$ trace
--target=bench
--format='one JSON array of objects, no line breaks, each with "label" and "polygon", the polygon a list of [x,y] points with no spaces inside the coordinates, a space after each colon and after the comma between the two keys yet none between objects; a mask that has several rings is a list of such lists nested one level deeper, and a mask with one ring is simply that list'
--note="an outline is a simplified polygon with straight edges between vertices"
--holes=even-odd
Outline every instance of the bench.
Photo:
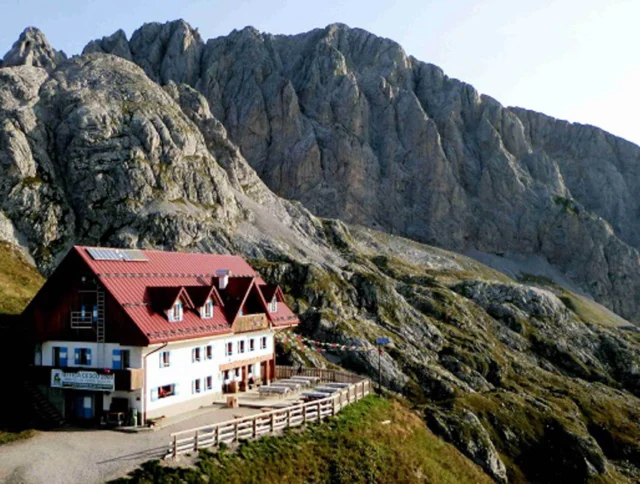
[{"label": "bench", "polygon": [[328,397],[327,393],[312,391],[314,392],[305,392],[301,393],[301,396],[304,401],[308,401],[315,400],[323,399]]},{"label": "bench", "polygon": [[325,383],[324,386],[327,387],[337,388],[342,389],[347,388],[351,386],[351,384],[347,383]]},{"label": "bench", "polygon": [[318,392],[326,394],[332,394],[340,391],[342,389],[338,388],[325,386],[319,386],[314,388],[314,392]]}]

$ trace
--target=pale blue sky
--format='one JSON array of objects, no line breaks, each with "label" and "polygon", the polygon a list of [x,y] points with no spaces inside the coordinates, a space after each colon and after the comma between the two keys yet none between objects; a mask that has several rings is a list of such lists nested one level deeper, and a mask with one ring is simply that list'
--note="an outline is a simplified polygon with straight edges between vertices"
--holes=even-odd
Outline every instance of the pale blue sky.
[{"label": "pale blue sky", "polygon": [[55,48],[64,50],[68,54],[78,54],[89,40],[111,34],[120,27],[129,35],[144,22],[184,19],[199,30],[205,39],[225,34],[250,24],[262,31],[274,33],[298,33],[339,21],[400,42],[409,54],[442,67],[447,74],[473,84],[479,91],[495,98],[505,105],[517,105],[572,121],[596,125],[640,144],[640,130],[636,112],[640,114],[640,97],[636,95],[640,82],[640,27],[640,0],[448,0],[408,0],[404,1],[376,0],[339,1],[249,0],[164,0],[150,1],[128,0],[76,0],[36,1],[0,0],[0,55],[7,51],[23,29],[30,25],[40,28]]}]

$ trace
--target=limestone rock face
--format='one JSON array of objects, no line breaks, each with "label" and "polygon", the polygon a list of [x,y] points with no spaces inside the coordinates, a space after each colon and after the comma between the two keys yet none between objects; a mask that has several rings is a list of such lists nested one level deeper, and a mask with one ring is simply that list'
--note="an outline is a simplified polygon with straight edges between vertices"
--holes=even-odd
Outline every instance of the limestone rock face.
[{"label": "limestone rock face", "polygon": [[43,68],[48,71],[52,71],[58,65],[66,59],[64,52],[54,50],[50,45],[48,41],[41,31],[33,27],[29,27],[22,32],[19,38],[5,55],[0,64],[1,67],[6,67],[23,65]]},{"label": "limestone rock face", "polygon": [[557,267],[583,290],[627,318],[640,319],[640,255],[640,202],[634,194],[640,189],[640,147],[592,127],[571,124],[518,108],[504,108],[494,99],[479,94],[472,86],[446,76],[439,68],[406,55],[396,42],[339,24],[293,36],[263,34],[250,27],[203,43],[196,31],[182,21],[145,25],[135,32],[129,43],[133,58],[151,78],[162,83],[185,82],[205,96],[214,117],[224,125],[231,140],[262,179],[277,195],[300,201],[315,214],[364,225],[459,251],[473,250],[540,255]]}]

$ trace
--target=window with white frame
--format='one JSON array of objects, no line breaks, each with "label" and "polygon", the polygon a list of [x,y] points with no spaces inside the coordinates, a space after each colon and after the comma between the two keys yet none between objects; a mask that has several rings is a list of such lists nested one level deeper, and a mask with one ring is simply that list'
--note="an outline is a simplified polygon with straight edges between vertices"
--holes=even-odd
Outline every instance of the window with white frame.
[{"label": "window with white frame", "polygon": [[255,338],[251,338],[249,341],[249,352],[251,352],[255,350]]},{"label": "window with white frame", "polygon": [[277,312],[277,298],[274,296],[270,304],[270,312],[274,313]]},{"label": "window with white frame", "polygon": [[238,340],[238,353],[242,354],[243,353],[245,352],[245,342],[244,340],[240,340],[239,342]]},{"label": "window with white frame", "polygon": [[205,304],[203,310],[203,318],[212,318],[214,313],[214,307],[213,302],[209,299],[208,299]]},{"label": "window with white frame", "polygon": [[164,351],[160,353],[160,367],[162,368],[171,366],[170,365],[170,351]]},{"label": "window with white frame", "polygon": [[232,342],[228,342],[226,345],[226,349],[225,354],[226,356],[230,356],[233,355],[233,346]]},{"label": "window with white frame", "polygon": [[196,379],[192,381],[192,393],[199,393],[202,391],[201,380],[202,379]]},{"label": "window with white frame", "polygon": [[183,317],[183,308],[182,303],[178,300],[173,306],[169,313],[170,321],[175,322],[182,321]]},{"label": "window with white frame", "polygon": [[267,338],[266,336],[262,336],[260,342],[260,349],[266,349],[267,347]]},{"label": "window with white frame", "polygon": [[196,347],[192,349],[192,362],[197,362],[201,361],[201,349],[200,347]]},{"label": "window with white frame", "polygon": [[207,376],[206,379],[206,390],[212,390],[213,386],[213,377],[211,376]]},{"label": "window with white frame", "polygon": [[177,384],[170,384],[151,389],[151,401],[156,401],[154,400],[166,398],[178,394],[178,389]]},{"label": "window with white frame", "polygon": [[213,359],[213,345],[207,345],[206,348],[206,359]]}]

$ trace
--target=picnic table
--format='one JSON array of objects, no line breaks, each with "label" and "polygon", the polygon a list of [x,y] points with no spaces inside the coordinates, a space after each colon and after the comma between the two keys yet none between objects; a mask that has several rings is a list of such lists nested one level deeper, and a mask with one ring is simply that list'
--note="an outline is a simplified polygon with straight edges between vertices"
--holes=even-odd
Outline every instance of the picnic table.
[{"label": "picnic table", "polygon": [[281,380],[274,382],[269,386],[274,387],[286,387],[295,390],[299,390],[302,386],[303,385],[299,382],[290,382],[282,380]]},{"label": "picnic table", "polygon": [[291,391],[291,389],[287,387],[281,386],[283,387],[271,386],[262,386],[257,389],[261,398],[269,394],[274,394],[280,397],[282,397]]},{"label": "picnic table", "polygon": [[321,380],[320,379],[319,377],[311,376],[293,376],[289,379],[294,380],[307,381],[311,383],[317,383]]}]

